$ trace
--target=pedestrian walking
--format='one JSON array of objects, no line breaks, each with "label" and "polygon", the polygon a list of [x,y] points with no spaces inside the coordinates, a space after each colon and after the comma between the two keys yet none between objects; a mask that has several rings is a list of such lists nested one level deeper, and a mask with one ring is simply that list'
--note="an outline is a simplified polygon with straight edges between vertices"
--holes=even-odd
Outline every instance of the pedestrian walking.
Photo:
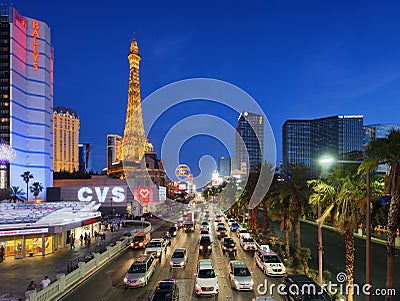
[{"label": "pedestrian walking", "polygon": [[81,232],[80,239],[80,243],[82,246],[83,242],[83,236]]},{"label": "pedestrian walking", "polygon": [[1,263],[4,259],[5,254],[5,250],[3,245],[1,245],[0,250],[0,261]]},{"label": "pedestrian walking", "polygon": [[87,234],[85,231],[84,240],[86,246],[87,240]]},{"label": "pedestrian walking", "polygon": [[75,245],[74,244],[75,240],[74,236],[72,236],[70,242],[70,250],[75,249]]},{"label": "pedestrian walking", "polygon": [[27,288],[27,292],[28,291],[36,290],[36,285],[34,281],[31,281]]},{"label": "pedestrian walking", "polygon": [[47,277],[49,276],[45,276],[43,280],[42,280],[40,284],[41,284],[41,288],[44,289],[49,286],[49,285],[51,282],[49,278]]}]

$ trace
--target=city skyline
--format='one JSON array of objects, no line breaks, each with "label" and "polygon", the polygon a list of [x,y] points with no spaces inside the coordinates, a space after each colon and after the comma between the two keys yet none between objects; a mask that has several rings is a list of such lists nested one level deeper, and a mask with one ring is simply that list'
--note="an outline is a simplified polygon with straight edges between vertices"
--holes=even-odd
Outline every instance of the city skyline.
[{"label": "city skyline", "polygon": [[[235,84],[253,96],[264,110],[273,130],[277,146],[277,161],[282,160],[281,129],[286,119],[313,119],[341,114],[360,114],[364,116],[364,124],[383,123],[399,123],[395,114],[397,105],[400,61],[396,57],[400,49],[400,43],[393,38],[400,24],[393,7],[368,3],[356,4],[341,2],[331,6],[317,2],[280,4],[273,2],[260,2],[244,7],[225,2],[209,5],[189,7],[185,5],[159,3],[155,10],[148,4],[127,4],[123,8],[116,8],[119,14],[109,14],[110,6],[102,2],[95,6],[88,3],[67,5],[45,1],[40,3],[28,3],[13,1],[15,8],[25,16],[32,16],[48,24],[52,32],[52,43],[55,48],[55,87],[54,106],[66,106],[77,110],[81,120],[80,141],[93,144],[93,170],[100,171],[107,163],[106,138],[109,133],[123,134],[128,84],[126,77],[129,67],[127,56],[131,39],[136,36],[141,52],[141,83],[142,99],[166,84],[187,78],[204,77],[215,78]],[[216,111],[234,126],[239,115],[211,104],[191,106],[190,110],[178,107],[173,116],[178,120],[195,112],[208,113]],[[191,146],[183,146],[182,161],[190,160],[191,169],[196,173],[198,159],[202,155]],[[159,154],[165,132],[156,128],[148,137]],[[213,142],[210,152],[215,159],[226,154],[223,146]],[[169,115],[159,121],[161,125],[170,125]],[[69,7],[76,7],[72,22]],[[104,14],[112,21],[104,23]],[[132,19],[131,11],[139,12]]]}]

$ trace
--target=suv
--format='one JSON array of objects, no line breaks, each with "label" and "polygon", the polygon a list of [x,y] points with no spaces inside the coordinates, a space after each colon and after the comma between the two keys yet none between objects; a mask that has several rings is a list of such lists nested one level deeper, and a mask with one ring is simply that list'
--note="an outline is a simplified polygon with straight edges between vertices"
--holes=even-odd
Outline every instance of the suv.
[{"label": "suv", "polygon": [[240,240],[240,244],[243,249],[247,251],[248,250],[252,250],[254,251],[256,246],[255,243],[254,239],[249,235],[241,235]]},{"label": "suv", "polygon": [[286,294],[283,299],[287,300],[304,301],[304,300],[311,301],[330,301],[331,299],[329,296],[322,288],[306,275],[292,274],[294,275],[286,275],[283,280],[284,290]]},{"label": "suv", "polygon": [[256,250],[254,256],[256,263],[267,276],[283,276],[286,272],[286,268],[280,260],[278,256],[274,251],[270,249],[268,245],[260,245]]},{"label": "suv", "polygon": [[164,239],[160,238],[156,238],[158,239],[152,239],[148,244],[145,250],[145,254],[151,254],[155,257],[157,258],[161,258],[163,250],[165,253],[166,249],[166,245]]},{"label": "suv", "polygon": [[209,235],[204,235],[203,237],[202,235],[199,241],[199,252],[212,252],[212,243],[211,239]]},{"label": "suv", "polygon": [[146,286],[155,269],[156,263],[152,255],[141,254],[131,266],[127,272],[124,278],[123,282],[125,287],[133,287]]},{"label": "suv", "polygon": [[174,301],[179,300],[179,290],[175,279],[166,279],[168,280],[159,281],[153,294],[150,300],[153,301]]},{"label": "suv", "polygon": [[223,253],[227,252],[236,254],[237,250],[235,241],[230,237],[224,237],[222,240],[222,249]]},{"label": "suv", "polygon": [[218,294],[219,290],[218,280],[217,276],[218,276],[215,272],[211,259],[203,259],[198,261],[195,283],[195,291],[196,295],[214,295]]},{"label": "suv", "polygon": [[248,268],[244,262],[238,261],[230,261],[229,268],[230,269],[229,276],[231,283],[231,287],[236,290],[253,290],[254,288],[254,282],[252,278],[251,274]]},{"label": "suv", "polygon": [[135,249],[141,249],[145,248],[147,244],[150,240],[150,232],[138,232],[134,237],[131,243],[130,244],[130,248]]}]

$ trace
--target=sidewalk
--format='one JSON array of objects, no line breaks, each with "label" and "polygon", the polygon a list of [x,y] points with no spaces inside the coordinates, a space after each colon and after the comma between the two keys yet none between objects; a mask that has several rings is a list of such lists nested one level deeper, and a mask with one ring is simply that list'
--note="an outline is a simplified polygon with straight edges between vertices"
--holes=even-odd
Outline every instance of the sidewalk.
[{"label": "sidewalk", "polygon": [[[69,244],[65,247],[45,256],[38,256],[20,259],[8,258],[4,261],[0,263],[0,273],[2,280],[0,286],[0,301],[7,300],[17,300],[20,298],[24,300],[26,288],[33,279],[39,289],[41,280],[47,275],[51,281],[56,280],[56,275],[62,273],[66,274],[68,266],[71,262],[90,254],[98,247],[98,240],[93,239],[90,246],[80,244],[79,239],[75,245],[75,249],[70,250]],[[108,245],[117,240],[125,233],[135,229],[135,226],[123,228],[115,232],[108,231],[106,235],[106,240],[104,244]],[[158,229],[159,223],[152,223],[152,232]]]}]

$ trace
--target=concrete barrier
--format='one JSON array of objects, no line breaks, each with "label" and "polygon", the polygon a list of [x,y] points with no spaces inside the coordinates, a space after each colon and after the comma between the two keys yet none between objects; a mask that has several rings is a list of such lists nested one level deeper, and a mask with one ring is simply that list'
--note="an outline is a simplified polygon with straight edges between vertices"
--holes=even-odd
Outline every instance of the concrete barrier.
[{"label": "concrete barrier", "polygon": [[[92,259],[86,262],[79,262],[77,269],[74,270],[67,274],[59,274],[56,276],[57,280],[44,289],[39,291],[29,291],[25,293],[25,301],[45,301],[58,300],[76,287],[82,282],[88,278],[100,268],[107,263],[121,252],[129,247],[132,237],[124,237],[116,242],[115,245],[107,246],[107,250],[102,253],[94,253]],[[138,227],[135,232],[147,232],[151,231],[151,224],[147,222],[136,221],[141,224],[141,228]],[[142,228],[144,223],[147,227]]]}]

